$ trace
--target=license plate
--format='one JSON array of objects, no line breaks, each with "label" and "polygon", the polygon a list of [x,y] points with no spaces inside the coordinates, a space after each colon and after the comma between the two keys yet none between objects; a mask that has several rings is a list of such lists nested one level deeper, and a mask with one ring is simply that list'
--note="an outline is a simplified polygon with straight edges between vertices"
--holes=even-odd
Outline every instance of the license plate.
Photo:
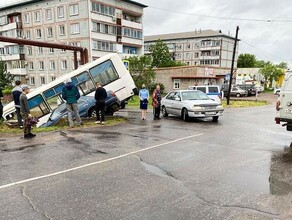
[{"label": "license plate", "polygon": [[205,115],[215,115],[217,113],[215,112],[205,112]]}]

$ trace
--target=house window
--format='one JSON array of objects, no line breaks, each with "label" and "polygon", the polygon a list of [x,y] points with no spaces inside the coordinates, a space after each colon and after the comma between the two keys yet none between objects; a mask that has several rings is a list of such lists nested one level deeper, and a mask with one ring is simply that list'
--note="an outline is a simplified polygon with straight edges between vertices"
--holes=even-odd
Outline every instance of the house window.
[{"label": "house window", "polygon": [[41,76],[40,79],[40,81],[41,85],[47,84],[45,82],[45,77]]},{"label": "house window", "polygon": [[52,20],[52,9],[46,9],[46,16],[47,20]]},{"label": "house window", "polygon": [[24,14],[24,23],[29,24],[30,23],[30,19],[29,14]]},{"label": "house window", "polygon": [[174,79],[173,82],[173,89],[180,89],[180,79]]},{"label": "house window", "polygon": [[59,28],[59,35],[63,35],[61,36],[65,35],[65,26],[64,25],[60,25]]},{"label": "house window", "polygon": [[44,48],[40,47],[38,49],[38,54],[43,54],[43,49]]},{"label": "house window", "polygon": [[181,59],[181,53],[175,53],[175,59]]},{"label": "house window", "polygon": [[42,29],[37,29],[36,32],[36,38],[41,38],[42,37],[41,30]]},{"label": "house window", "polygon": [[191,57],[190,58],[190,53],[185,53],[185,59],[190,59]]},{"label": "house window", "polygon": [[71,24],[71,34],[79,34],[80,32],[80,24],[78,23],[74,24]]},{"label": "house window", "polygon": [[50,54],[54,53],[54,48],[49,48],[49,52]]},{"label": "house window", "polygon": [[35,12],[35,22],[40,22],[40,11],[36,11],[38,12]]},{"label": "house window", "polygon": [[33,64],[33,62],[29,62],[29,70],[33,70],[34,69]]},{"label": "house window", "polygon": [[30,39],[31,38],[31,34],[30,30],[27,30],[25,35],[26,39]]},{"label": "house window", "polygon": [[55,70],[55,61],[50,61],[50,70]]},{"label": "house window", "polygon": [[191,48],[191,44],[190,43],[186,43],[185,48],[187,49],[185,50],[190,50]]},{"label": "house window", "polygon": [[44,70],[44,63],[45,62],[41,61],[39,63],[39,70]]},{"label": "house window", "polygon": [[53,31],[52,27],[48,27],[47,32],[48,30],[48,37],[52,37],[53,35]]},{"label": "house window", "polygon": [[70,4],[69,9],[70,16],[77,15],[79,14],[79,5],[77,4],[73,4],[75,5],[71,5]]},{"label": "house window", "polygon": [[31,85],[35,85],[35,78],[34,77],[30,77],[30,83]]},{"label": "house window", "polygon": [[57,12],[58,18],[63,18],[64,16],[64,6],[61,6],[57,8]]},{"label": "house window", "polygon": [[32,47],[27,47],[28,53],[28,55],[32,55]]},{"label": "house window", "polygon": [[62,60],[61,63],[61,69],[63,70],[67,69],[67,61],[66,60]]},{"label": "house window", "polygon": [[51,78],[51,82],[52,81],[56,80],[56,77],[52,76]]},{"label": "house window", "polygon": [[199,53],[197,52],[195,52],[194,55],[195,58],[198,58],[199,57]]}]

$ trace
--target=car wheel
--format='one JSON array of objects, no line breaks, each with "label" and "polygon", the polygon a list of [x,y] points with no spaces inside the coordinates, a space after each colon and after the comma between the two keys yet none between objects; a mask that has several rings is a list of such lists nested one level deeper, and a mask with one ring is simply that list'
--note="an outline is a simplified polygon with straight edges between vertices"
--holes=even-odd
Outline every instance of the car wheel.
[{"label": "car wheel", "polygon": [[217,122],[219,117],[220,116],[213,116],[213,122]]},{"label": "car wheel", "polygon": [[238,94],[237,92],[236,97],[240,97],[241,96],[239,92]]},{"label": "car wheel", "polygon": [[163,117],[168,117],[168,114],[166,110],[165,106],[162,106],[162,113]]},{"label": "car wheel", "polygon": [[111,116],[115,113],[114,112],[118,111],[119,107],[119,105],[118,104],[114,104],[108,108],[107,109],[106,114]]},{"label": "car wheel", "polygon": [[96,117],[96,112],[95,108],[91,108],[88,113],[88,116],[91,117]]},{"label": "car wheel", "polygon": [[123,101],[120,106],[121,109],[124,109],[126,105],[125,101],[124,103]]},{"label": "car wheel", "polygon": [[189,118],[187,109],[184,108],[182,111],[182,118],[184,121],[188,121]]}]

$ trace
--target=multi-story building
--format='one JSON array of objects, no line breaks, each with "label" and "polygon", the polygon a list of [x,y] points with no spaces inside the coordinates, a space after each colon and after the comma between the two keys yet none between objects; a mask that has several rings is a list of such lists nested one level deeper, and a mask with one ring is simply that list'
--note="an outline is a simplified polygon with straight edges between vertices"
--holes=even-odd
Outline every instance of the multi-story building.
[{"label": "multi-story building", "polygon": [[[79,46],[87,48],[89,52],[89,61],[94,60],[108,53],[119,53],[122,58],[143,54],[143,27],[142,23],[143,13],[143,9],[147,6],[131,0],[24,0],[20,3],[0,8],[0,35],[9,37],[29,39],[39,41],[56,43]],[[54,80],[57,77],[73,70],[74,66],[73,59],[73,53],[69,51],[55,49],[13,44],[0,42],[0,60],[6,61],[8,71],[15,76],[15,78],[27,83],[33,87],[42,85]]]},{"label": "multi-story building", "polygon": [[[216,67],[229,68],[231,67],[233,50],[234,46],[235,38],[224,34],[220,31],[206,30],[195,30],[197,31],[189,32],[168,34],[145,36],[144,42],[145,44],[144,46],[145,54],[149,53],[149,46],[156,43],[159,39],[168,46],[170,52],[173,56],[173,60],[180,61],[191,66],[196,65],[211,66]],[[237,53],[236,51],[235,67],[237,60]]]}]

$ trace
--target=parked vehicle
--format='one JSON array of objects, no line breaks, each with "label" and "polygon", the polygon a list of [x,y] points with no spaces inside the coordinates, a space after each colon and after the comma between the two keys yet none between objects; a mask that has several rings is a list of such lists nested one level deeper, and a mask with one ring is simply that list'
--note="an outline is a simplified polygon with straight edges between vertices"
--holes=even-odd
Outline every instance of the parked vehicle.
[{"label": "parked vehicle", "polygon": [[257,90],[256,89],[255,85],[251,84],[239,84],[235,86],[238,88],[240,88],[247,91],[247,95],[249,96],[256,95]]},{"label": "parked vehicle", "polygon": [[255,85],[255,87],[258,93],[260,93],[264,91],[264,87],[260,85]]},{"label": "parked vehicle", "polygon": [[237,87],[232,87],[230,92],[230,96],[234,96],[239,97],[247,96],[248,94],[248,92],[247,91]]},{"label": "parked vehicle", "polygon": [[292,131],[292,71],[288,71],[285,75],[285,78],[282,86],[278,93],[279,95],[276,105],[277,114],[275,118],[276,124],[281,124],[281,122],[284,122],[283,126],[286,126],[287,131]]},{"label": "parked vehicle", "polygon": [[201,118],[212,117],[213,121],[218,121],[219,116],[221,116],[224,110],[224,109],[220,102],[214,100],[209,97],[204,93],[198,90],[176,90],[168,93],[161,101],[162,111],[163,116],[166,117],[170,114],[180,116],[185,122],[190,118]]},{"label": "parked vehicle", "polygon": [[273,92],[275,95],[279,95],[281,91],[281,88],[275,87]]},{"label": "parked vehicle", "polygon": [[222,95],[220,89],[218,85],[204,85],[202,86],[190,86],[186,89],[191,90],[191,89],[194,90],[198,90],[203,92],[208,95],[208,96],[216,101],[221,102]]},{"label": "parked vehicle", "polygon": [[[78,108],[80,116],[81,117],[95,117],[96,115],[95,105],[96,101],[94,97],[90,96],[81,96],[78,101]],[[47,122],[39,126],[42,127],[47,127],[55,125],[63,118],[67,118],[67,113],[66,104],[64,103],[60,105],[51,113],[49,118]],[[120,106],[120,102],[114,93],[108,90],[107,95],[107,99],[105,100],[106,108],[106,114],[108,115],[112,115],[115,113],[114,112],[118,111]],[[73,117],[75,117],[74,114]]]}]

